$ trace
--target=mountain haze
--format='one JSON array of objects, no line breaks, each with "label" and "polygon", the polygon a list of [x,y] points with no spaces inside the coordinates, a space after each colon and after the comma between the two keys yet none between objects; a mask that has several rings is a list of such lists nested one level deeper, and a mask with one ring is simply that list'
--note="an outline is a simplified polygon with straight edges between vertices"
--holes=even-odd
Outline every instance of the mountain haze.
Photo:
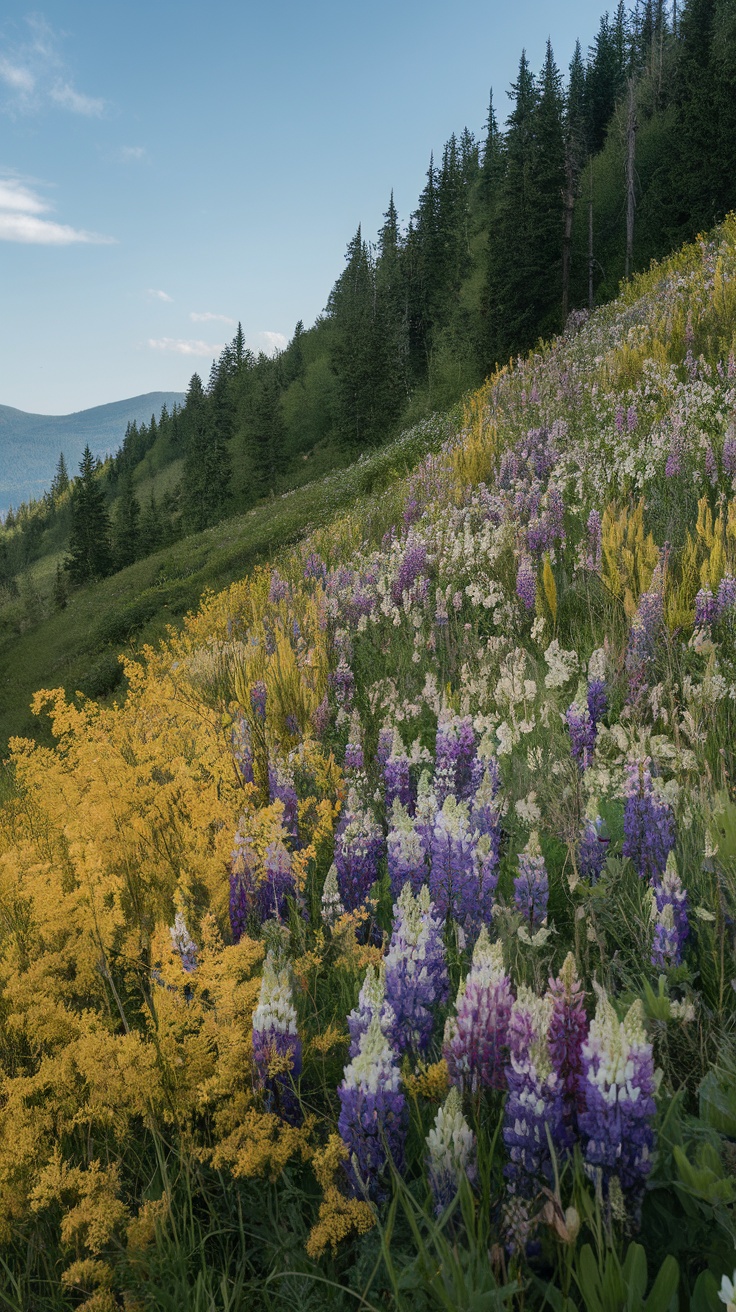
[{"label": "mountain haze", "polygon": [[50,487],[59,455],[63,450],[69,474],[75,473],[84,448],[88,443],[94,455],[103,458],[121,446],[128,423],[148,423],[153,412],[158,417],[164,403],[170,411],[173,405],[182,403],[184,395],[178,392],[155,391],[66,415],[55,416],[29,413],[0,404],[0,514],[32,498],[39,498]]}]

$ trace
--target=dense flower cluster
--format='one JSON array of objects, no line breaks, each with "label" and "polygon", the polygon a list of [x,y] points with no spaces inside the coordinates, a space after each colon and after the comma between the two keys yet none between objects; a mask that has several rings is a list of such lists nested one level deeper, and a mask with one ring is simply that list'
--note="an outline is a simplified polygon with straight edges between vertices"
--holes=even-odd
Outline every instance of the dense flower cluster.
[{"label": "dense flower cluster", "polygon": [[400,1077],[396,1055],[383,1031],[380,1015],[374,1015],[367,1029],[360,1037],[358,1052],[345,1069],[344,1078],[338,1089],[340,1105],[338,1129],[349,1155],[351,1184],[356,1192],[372,1199],[381,1199],[388,1189],[387,1174],[391,1163],[398,1172],[402,1169],[406,1128],[406,1102],[400,1086]]},{"label": "dense flower cluster", "polygon": [[669,854],[675,843],[674,823],[670,807],[658,797],[654,790],[648,760],[634,762],[629,766],[624,817],[624,832],[623,855],[632,861],[640,877],[657,881],[664,872]]},{"label": "dense flower cluster", "polygon": [[514,878],[514,903],[527,925],[529,932],[533,934],[546,922],[549,891],[548,876],[537,833],[533,832],[523,852],[519,854],[518,863],[519,874]]},{"label": "dense flower cluster", "polygon": [[504,969],[502,952],[499,945],[490,943],[487,932],[483,927],[475,946],[470,970],[458,993],[454,1015],[448,1017],[444,1034],[443,1050],[451,1081],[464,1093],[476,1094],[484,1087],[500,1090],[504,1087],[508,1042],[508,1030],[513,1000],[510,981]]},{"label": "dense flower cluster", "polygon": [[613,1179],[617,1178],[622,1194],[634,1213],[638,1210],[651,1166],[654,1143],[654,1068],[651,1045],[646,1041],[640,1001],[634,1002],[622,1022],[618,1020],[614,1007],[603,990],[599,990],[598,1005],[583,1049],[584,1075],[584,1109],[578,1118],[587,1166],[593,1177],[599,1176],[605,1197],[609,1195]]},{"label": "dense flower cluster", "polygon": [[688,903],[687,894],[676,868],[672,854],[670,854],[662,880],[653,887],[655,922],[651,962],[658,970],[681,964],[685,943],[689,934]]},{"label": "dense flower cluster", "polygon": [[459,1091],[454,1087],[438,1111],[434,1124],[427,1137],[427,1170],[437,1215],[441,1214],[454,1201],[463,1178],[472,1184],[477,1176],[475,1160],[476,1147],[475,1138],[463,1114]]},{"label": "dense flower cluster", "polygon": [[257,1084],[263,1091],[267,1107],[275,1109],[288,1123],[295,1123],[300,1118],[300,1106],[296,1086],[302,1067],[302,1049],[297,1027],[297,1015],[292,1001],[290,972],[288,966],[279,966],[269,952],[264,964],[259,1002],[253,1014],[253,1059]]},{"label": "dense flower cluster", "polygon": [[401,1055],[408,1050],[423,1055],[429,1044],[437,1012],[445,1003],[449,991],[441,922],[434,914],[427,886],[423,886],[415,898],[408,882],[404,887],[394,907],[394,928],[385,961],[385,1001],[392,1014],[384,1025],[394,1049]]}]

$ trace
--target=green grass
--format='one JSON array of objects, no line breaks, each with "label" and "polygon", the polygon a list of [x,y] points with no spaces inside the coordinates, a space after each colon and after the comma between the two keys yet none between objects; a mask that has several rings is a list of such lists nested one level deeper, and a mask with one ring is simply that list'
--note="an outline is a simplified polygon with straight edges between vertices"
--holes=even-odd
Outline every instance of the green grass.
[{"label": "green grass", "polygon": [[0,607],[0,753],[4,753],[10,736],[30,736],[42,741],[48,739],[48,725],[30,712],[31,697],[39,688],[63,686],[69,695],[77,691],[98,699],[121,695],[122,671],[117,654],[163,638],[169,625],[180,626],[185,615],[196,608],[205,589],[220,589],[307,534],[359,501],[374,496],[383,503],[386,489],[429,451],[438,448],[448,431],[448,420],[437,418],[410,431],[395,442],[348,467],[282,495],[200,533],[182,539],[110,577],[73,593],[64,611],[54,611],[52,593],[57,561],[63,558],[63,552],[42,556],[20,579],[20,597]]}]

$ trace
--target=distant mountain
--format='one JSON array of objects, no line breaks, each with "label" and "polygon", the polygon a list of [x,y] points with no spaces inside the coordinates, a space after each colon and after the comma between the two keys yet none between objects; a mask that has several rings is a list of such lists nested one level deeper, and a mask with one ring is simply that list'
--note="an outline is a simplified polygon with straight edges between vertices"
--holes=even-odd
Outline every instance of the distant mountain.
[{"label": "distant mountain", "polygon": [[152,413],[158,418],[164,403],[170,411],[174,403],[182,404],[184,393],[158,391],[60,416],[33,414],[0,404],[0,514],[32,498],[38,499],[51,486],[60,451],[63,451],[69,475],[76,474],[84,447],[88,444],[95,455],[103,458],[121,446],[128,423],[149,423]]}]

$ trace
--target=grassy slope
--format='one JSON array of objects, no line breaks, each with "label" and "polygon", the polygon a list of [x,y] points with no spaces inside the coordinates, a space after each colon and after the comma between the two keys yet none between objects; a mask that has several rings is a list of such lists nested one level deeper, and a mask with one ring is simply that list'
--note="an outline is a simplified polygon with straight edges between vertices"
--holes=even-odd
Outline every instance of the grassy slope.
[{"label": "grassy slope", "polygon": [[14,626],[0,633],[0,752],[14,734],[44,738],[46,728],[29,710],[32,694],[42,687],[64,686],[68,693],[79,690],[96,698],[112,693],[121,679],[118,652],[164,636],[167,625],[178,624],[186,613],[195,608],[205,589],[223,587],[264,558],[270,557],[357,500],[384,490],[399,472],[409,470],[426,452],[439,446],[448,431],[448,420],[440,419],[416,427],[394,443],[355,464],[176,543],[105,580],[74,593],[64,611],[48,614],[43,598],[51,589],[58,556],[46,554],[31,570],[20,601],[14,604]]}]

